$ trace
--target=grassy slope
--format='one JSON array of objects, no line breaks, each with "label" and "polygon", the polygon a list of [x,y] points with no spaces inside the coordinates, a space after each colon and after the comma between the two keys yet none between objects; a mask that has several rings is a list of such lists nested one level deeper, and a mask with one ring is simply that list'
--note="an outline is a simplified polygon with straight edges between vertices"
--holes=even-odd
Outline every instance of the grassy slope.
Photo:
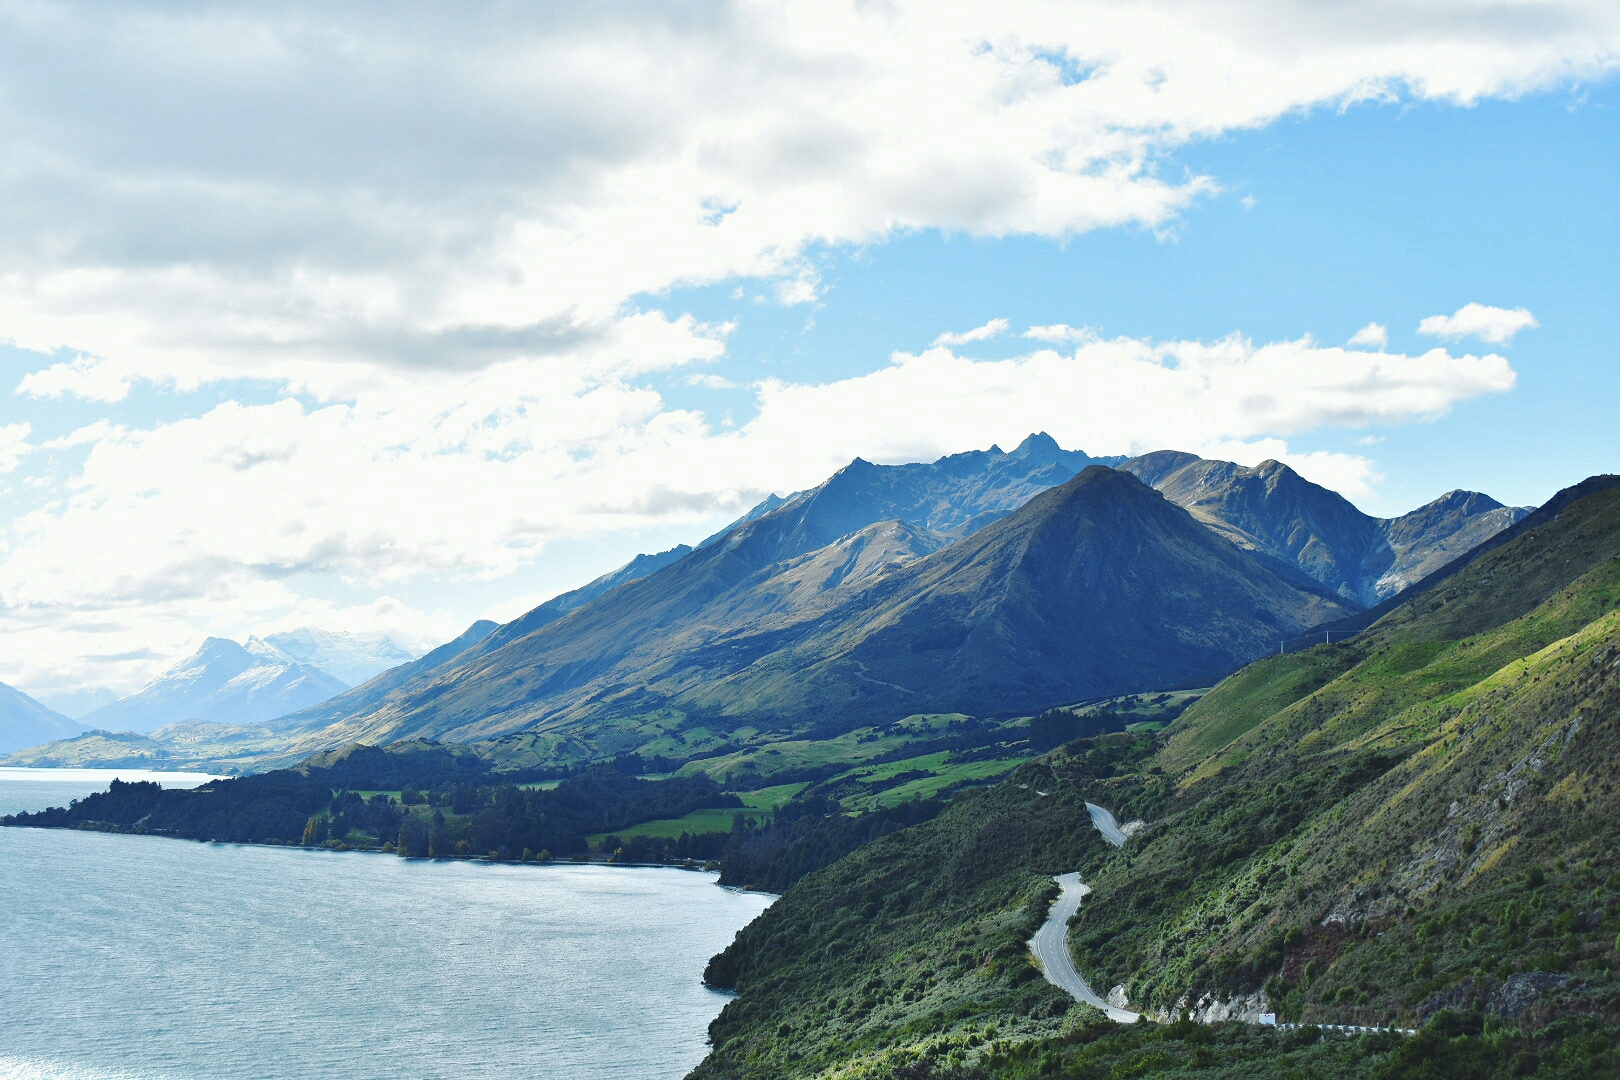
[{"label": "grassy slope", "polygon": [[[1278,1075],[1288,1054],[1312,1075],[1456,1075],[1450,1065],[1490,1075],[1614,1075],[1620,1003],[1612,972],[1620,963],[1620,845],[1613,765],[1620,752],[1620,489],[1568,506],[1558,520],[1494,551],[1351,643],[1259,662],[1225,682],[1177,721],[1153,755],[1101,766],[1064,751],[1023,767],[997,787],[960,800],[936,821],[886,839],[796,885],[716,963],[742,992],[714,1027],[717,1051],[698,1072],[706,1076],[825,1076],[1130,1075],[1181,1068],[1189,1075],[1243,1075],[1251,1051],[1261,1075]],[[1569,981],[1495,1029],[1462,1029],[1395,1047],[1367,1044],[1352,1061],[1335,1064],[1274,1034],[1224,1035],[1218,1066],[1201,1074],[1199,1036],[1128,1037],[1088,1026],[1079,1006],[1060,1016],[1014,963],[994,964],[1038,919],[1046,874],[1081,868],[1097,890],[1075,921],[1071,945],[1094,986],[1126,985],[1135,1003],[1163,1007],[1264,989],[1283,1014],[1315,1021],[1412,1024],[1444,1007],[1485,1008],[1514,971],[1552,972]],[[1086,797],[1152,823],[1121,852],[1097,845],[1081,812]]]},{"label": "grassy slope", "polygon": [[[1506,545],[1346,645],[1271,660],[1236,675],[1180,720],[1160,760],[1180,781],[1176,810],[1098,876],[1097,889],[1155,917],[1126,926],[1110,916],[1120,905],[1096,905],[1078,920],[1076,948],[1088,954],[1103,981],[1125,981],[1146,1005],[1172,1006],[1190,989],[1235,993],[1268,978],[1285,1011],[1306,1019],[1410,1021],[1450,984],[1539,966],[1601,973],[1616,942],[1606,916],[1578,933],[1561,933],[1556,965],[1538,928],[1584,902],[1597,911],[1620,884],[1610,852],[1617,807],[1604,764],[1620,758],[1615,676],[1604,660],[1620,646],[1620,491],[1609,491],[1567,509],[1560,522]],[[1534,869],[1552,883],[1536,900],[1545,919],[1500,918],[1516,877]],[[1337,668],[1339,675],[1257,720],[1240,708],[1288,683],[1306,689]],[[1446,948],[1416,977],[1412,936],[1418,926]],[[1586,734],[1566,750],[1564,739],[1578,715]],[[1480,933],[1481,920],[1494,921],[1502,934]]]}]

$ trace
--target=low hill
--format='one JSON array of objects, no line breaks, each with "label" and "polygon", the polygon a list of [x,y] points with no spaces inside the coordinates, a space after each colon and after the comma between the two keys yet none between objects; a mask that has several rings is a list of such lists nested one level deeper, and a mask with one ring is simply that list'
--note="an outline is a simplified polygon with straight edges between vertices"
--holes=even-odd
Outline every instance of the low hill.
[{"label": "low hill", "polygon": [[269,728],[200,722],[171,724],[147,734],[94,729],[66,739],[53,740],[24,748],[0,759],[0,764],[16,767],[117,769],[130,768],[227,774],[242,771],[242,758],[274,753],[285,745],[286,737]]}]

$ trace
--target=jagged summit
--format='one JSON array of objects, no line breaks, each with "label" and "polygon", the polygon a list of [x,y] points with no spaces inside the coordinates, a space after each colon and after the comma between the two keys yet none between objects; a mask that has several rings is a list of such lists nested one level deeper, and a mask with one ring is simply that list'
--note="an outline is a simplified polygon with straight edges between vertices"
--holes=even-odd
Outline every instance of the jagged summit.
[{"label": "jagged summit", "polygon": [[1064,452],[1056,440],[1047,433],[1043,431],[1028,436],[1013,450],[1007,456],[1024,459],[1057,460]]}]

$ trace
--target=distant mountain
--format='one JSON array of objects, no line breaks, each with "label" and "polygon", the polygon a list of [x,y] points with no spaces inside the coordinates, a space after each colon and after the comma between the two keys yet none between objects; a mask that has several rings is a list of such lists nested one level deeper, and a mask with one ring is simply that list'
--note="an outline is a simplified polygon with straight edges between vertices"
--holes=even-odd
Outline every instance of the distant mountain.
[{"label": "distant mountain", "polygon": [[45,706],[28,695],[0,682],[0,754],[6,753],[39,743],[70,737],[84,730],[85,726]]},{"label": "distant mountain", "polygon": [[226,639],[208,638],[196,653],[167,671],[137,693],[81,717],[80,728],[143,733],[183,720],[246,726],[256,725],[321,701],[347,689],[347,685],[319,669],[284,659],[276,650],[251,638],[248,647]]},{"label": "distant mountain", "polygon": [[[1115,465],[1124,457],[1095,458],[1080,451],[1065,451],[1045,432],[1030,435],[1010,453],[996,447],[946,456],[931,463],[877,465],[858,458],[818,487],[795,495],[771,508],[769,500],[744,517],[737,525],[771,516],[783,523],[774,533],[779,544],[774,561],[809,553],[871,524],[892,519],[958,540],[1019,508],[1035,495],[1068,481],[1086,467],[1097,464]],[[706,540],[701,546],[725,542],[733,528]]]},{"label": "distant mountain", "polygon": [[[1068,480],[1090,464],[1117,464],[1123,457],[1094,458],[1080,451],[1064,451],[1048,434],[1032,434],[1010,453],[996,447],[946,456],[931,463],[878,465],[857,458],[818,487],[786,497],[770,496],[731,525],[701,542],[696,550],[728,545],[752,571],[806,555],[880,522],[892,521],[939,536],[927,550],[960,538],[1017,509],[1036,494]],[[657,555],[645,555],[577,590],[558,597],[498,629],[478,646],[478,654],[490,653],[623,585],[683,561],[694,549],[682,545]],[[768,528],[751,527],[769,518]]]},{"label": "distant mountain", "polygon": [[104,686],[86,689],[63,690],[51,692],[36,692],[36,700],[57,712],[72,719],[77,719],[100,707],[118,701],[118,694]]},{"label": "distant mountain", "polygon": [[[1134,478],[1106,467],[1090,467],[1074,479],[1029,501],[1022,510],[935,554],[913,561],[844,596],[808,628],[759,619],[756,630],[726,637],[682,666],[712,669],[696,680],[674,679],[697,712],[878,719],[920,712],[1014,713],[1064,702],[1154,688],[1202,685],[1273,647],[1286,627],[1315,625],[1348,609],[1322,588],[1278,574],[1272,566],[1224,542]],[[733,673],[718,677],[724,651],[740,654]]]},{"label": "distant mountain", "polygon": [[1347,599],[1369,607],[1392,596],[1524,517],[1530,511],[1503,505],[1481,493],[1454,491],[1399,518],[1381,519],[1363,513],[1341,495],[1304,479],[1289,467],[1271,459],[1250,468],[1173,451],[1160,451],[1126,461],[1119,468],[1133,473],[1229,540],[1294,566]]},{"label": "distant mountain", "polygon": [[[900,522],[878,523],[786,561],[777,555],[815,541],[815,499],[796,499],[705,544],[662,571],[616,589],[567,617],[492,649],[476,646],[424,680],[405,682],[369,712],[345,717],[303,747],[413,737],[480,738],[522,729],[567,730],[596,743],[603,723],[620,739],[633,716],[679,715],[733,725],[747,718],[785,730],[947,710],[996,712],[1213,679],[1299,630],[1353,610],[1316,584],[1229,544],[1130,475],[1094,466],[1066,485],[1031,499],[1021,510],[947,546],[945,534]],[[940,523],[966,525],[973,515],[955,514]]]},{"label": "distant mountain", "polygon": [[291,631],[268,635],[261,640],[285,660],[317,668],[351,686],[364,683],[384,671],[415,659],[416,655],[400,646],[385,634],[336,632],[307,627]]}]

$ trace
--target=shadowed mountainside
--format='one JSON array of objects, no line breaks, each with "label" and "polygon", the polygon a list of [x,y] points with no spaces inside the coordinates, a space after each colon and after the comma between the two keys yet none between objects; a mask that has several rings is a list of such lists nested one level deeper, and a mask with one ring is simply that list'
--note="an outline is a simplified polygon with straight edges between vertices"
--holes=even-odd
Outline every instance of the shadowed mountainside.
[{"label": "shadowed mountainside", "polygon": [[[545,741],[572,754],[617,753],[660,741],[665,730],[732,730],[742,723],[802,730],[812,709],[831,727],[900,716],[928,700],[908,679],[936,682],[930,659],[948,656],[952,671],[976,668],[979,648],[994,644],[999,633],[950,624],[951,616],[935,608],[933,626],[906,644],[907,655],[890,655],[876,608],[870,618],[850,601],[885,605],[898,594],[879,586],[916,559],[949,550],[1095,460],[1034,434],[1009,453],[995,449],[947,456],[929,464],[879,466],[858,459],[813,490],[767,501],[700,545],[643,557],[470,642],[460,651],[436,650],[443,660],[404,666],[360,688],[276,722],[300,738],[276,763],[355,740],[380,741],[407,736],[482,738],[526,729],[556,732]],[[1196,519],[1269,563],[1272,571],[1308,592],[1323,584],[1345,597],[1352,591],[1337,567],[1352,547],[1365,562],[1381,523],[1275,462],[1251,469],[1164,452],[1122,465],[1167,486],[1172,501],[1189,501]],[[1074,656],[1094,677],[1064,681],[1042,674],[1064,647],[1033,639],[1017,657],[996,653],[1019,670],[1022,689],[1003,703],[994,700],[1009,684],[981,671],[982,693],[952,685],[950,697],[999,713],[1029,702],[1059,703],[1062,687],[1097,686],[1102,660]],[[1495,502],[1469,495],[1443,513],[1439,503],[1401,519],[1404,550],[1424,565],[1493,528]],[[1133,638],[1134,651],[1110,687],[1144,688],[1154,649]],[[1247,657],[1260,647],[1252,638],[1226,655]],[[1222,666],[1183,664],[1218,677],[1235,659]],[[858,651],[840,623],[860,637],[874,634]],[[649,752],[681,752],[681,738]],[[1107,552],[1093,546],[1086,555],[1109,565]],[[953,590],[936,580],[927,587],[943,596]],[[878,653],[887,675],[868,669]],[[1340,616],[1359,606],[1352,596]],[[807,665],[805,681],[792,666]]]}]

